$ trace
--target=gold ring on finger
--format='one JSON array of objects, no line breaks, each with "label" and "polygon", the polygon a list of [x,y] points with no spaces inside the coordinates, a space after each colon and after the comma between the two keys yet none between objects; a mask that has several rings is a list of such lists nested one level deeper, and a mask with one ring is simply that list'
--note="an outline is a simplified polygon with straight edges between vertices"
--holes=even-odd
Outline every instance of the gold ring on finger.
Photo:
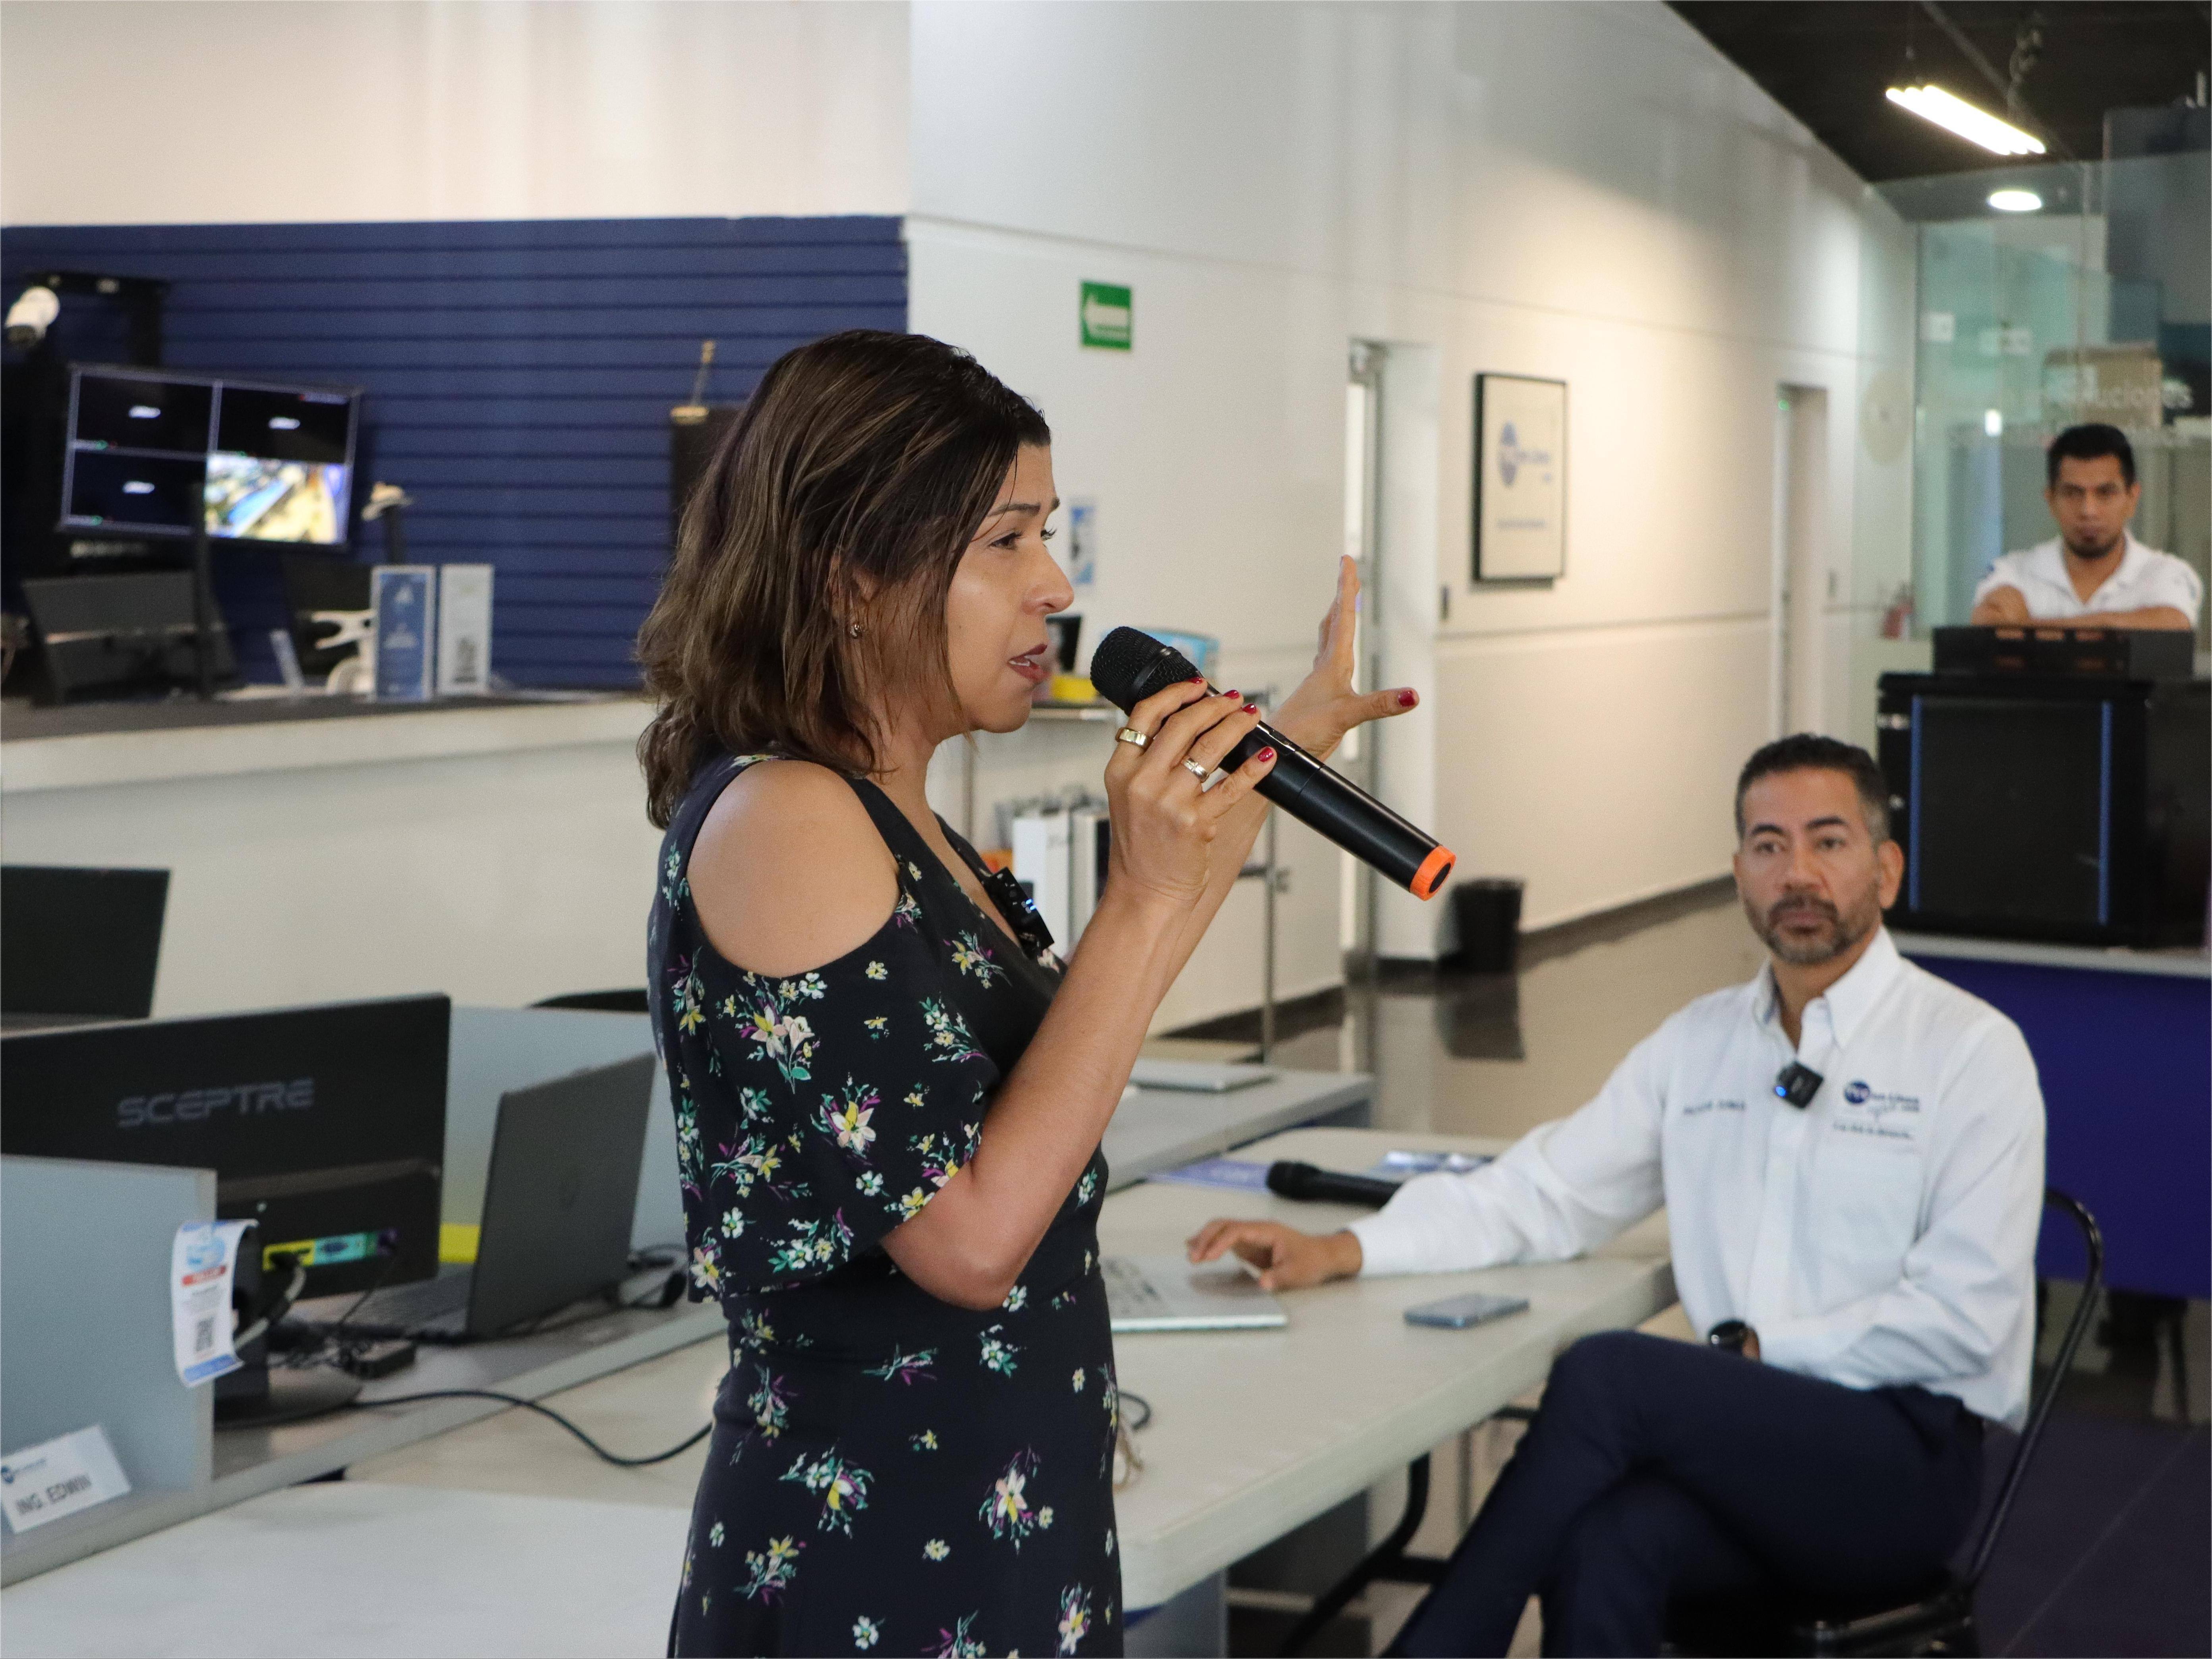
[{"label": "gold ring on finger", "polygon": [[1116,734],[1117,742],[1131,744],[1141,750],[1148,744],[1150,738],[1148,735],[1132,726],[1124,726]]}]

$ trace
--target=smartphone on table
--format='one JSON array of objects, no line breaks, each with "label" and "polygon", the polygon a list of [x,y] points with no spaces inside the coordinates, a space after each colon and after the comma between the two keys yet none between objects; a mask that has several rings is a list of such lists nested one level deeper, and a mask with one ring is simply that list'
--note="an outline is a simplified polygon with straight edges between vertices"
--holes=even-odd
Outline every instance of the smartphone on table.
[{"label": "smartphone on table", "polygon": [[1404,1315],[1408,1323],[1455,1329],[1465,1328],[1524,1311],[1530,1306],[1526,1298],[1479,1293],[1468,1293],[1408,1308]]}]

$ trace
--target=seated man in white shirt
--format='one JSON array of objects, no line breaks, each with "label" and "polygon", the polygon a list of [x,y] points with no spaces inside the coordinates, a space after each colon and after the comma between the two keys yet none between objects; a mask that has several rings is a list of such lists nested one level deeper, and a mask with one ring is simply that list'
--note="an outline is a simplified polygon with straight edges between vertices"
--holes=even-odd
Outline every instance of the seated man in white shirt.
[{"label": "seated man in white shirt", "polygon": [[2193,629],[2203,598],[2202,580],[2184,560],[2142,544],[2127,529],[2142,496],[2131,445],[2120,429],[2103,423],[2068,428],[2053,440],[2046,453],[2046,501],[2061,533],[2057,538],[1999,557],[1976,588],[1971,623],[1999,625],[2063,622],[2122,629]]},{"label": "seated man in white shirt", "polygon": [[1415,1177],[1378,1214],[1324,1237],[1267,1222],[1215,1220],[1190,1241],[1197,1261],[1234,1249],[1275,1290],[1353,1274],[1447,1272],[1575,1257],[1666,1205],[1677,1291],[1701,1345],[1623,1331],[1583,1338],[1555,1361],[1540,1412],[1438,1585],[1409,1620],[1394,1653],[1504,1655],[1529,1595],[1542,1595],[1547,1654],[1656,1654],[1669,1602],[1752,1594],[1875,1601],[1925,1586],[1960,1541],[1979,1498],[1983,1423],[2024,1420],[2033,1346],[2033,1260],[2043,1193],[2044,1113],[2034,1065],[2018,1029],[1995,1009],[1903,960],[1881,924],[1903,873],[1881,773],[1863,750],[1802,735],[1767,745],[1748,761],[1737,785],[1735,883],[1770,962],[1751,982],[1695,1000],[1631,1052],[1595,1099],[1474,1172]]}]

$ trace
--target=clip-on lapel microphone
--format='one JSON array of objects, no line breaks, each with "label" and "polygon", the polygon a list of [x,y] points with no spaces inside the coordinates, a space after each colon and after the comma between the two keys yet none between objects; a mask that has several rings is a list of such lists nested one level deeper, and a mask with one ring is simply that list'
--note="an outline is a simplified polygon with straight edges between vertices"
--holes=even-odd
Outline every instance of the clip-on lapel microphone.
[{"label": "clip-on lapel microphone", "polygon": [[1794,1060],[1778,1075],[1773,1085],[1773,1092],[1778,1098],[1800,1109],[1808,1108],[1825,1080],[1821,1074]]}]

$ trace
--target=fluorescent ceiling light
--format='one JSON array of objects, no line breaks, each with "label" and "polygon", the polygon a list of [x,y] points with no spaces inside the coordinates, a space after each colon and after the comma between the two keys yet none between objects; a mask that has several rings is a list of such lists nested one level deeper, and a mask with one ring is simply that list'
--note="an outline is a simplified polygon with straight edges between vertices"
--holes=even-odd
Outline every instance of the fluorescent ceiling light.
[{"label": "fluorescent ceiling light", "polygon": [[1887,89],[1887,100],[1996,154],[2009,155],[2045,154],[2044,143],[2008,123],[1932,84]]},{"label": "fluorescent ceiling light", "polygon": [[2043,205],[2042,198],[2034,191],[2022,189],[2001,189],[1991,193],[1987,199],[1990,207],[1999,211],[2011,213],[2028,213],[2040,210]]}]

